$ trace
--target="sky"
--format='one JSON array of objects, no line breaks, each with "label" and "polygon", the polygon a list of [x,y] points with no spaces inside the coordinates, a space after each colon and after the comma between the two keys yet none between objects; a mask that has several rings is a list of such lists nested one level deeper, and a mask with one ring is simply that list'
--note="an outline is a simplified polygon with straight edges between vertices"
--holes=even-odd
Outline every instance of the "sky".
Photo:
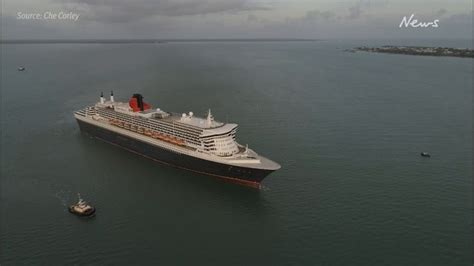
[{"label": "sky", "polygon": [[[252,38],[364,39],[433,38],[472,39],[473,35],[472,17],[473,17],[472,0],[323,0],[2,0],[1,21],[1,39],[123,39],[146,38],[155,39]],[[408,19],[412,15],[420,22],[431,22],[438,20],[439,27],[398,27],[405,15]],[[64,17],[53,19],[45,17],[45,13],[58,15],[71,13],[79,15],[78,19]],[[38,19],[26,19],[29,14],[40,14]]]}]

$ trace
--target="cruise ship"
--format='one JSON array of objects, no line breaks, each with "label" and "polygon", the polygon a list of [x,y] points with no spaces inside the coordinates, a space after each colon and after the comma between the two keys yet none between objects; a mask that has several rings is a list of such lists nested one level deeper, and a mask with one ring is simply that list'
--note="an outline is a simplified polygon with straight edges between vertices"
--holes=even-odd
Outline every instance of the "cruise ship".
[{"label": "cruise ship", "polygon": [[176,167],[204,174],[221,178],[240,184],[258,188],[264,178],[274,171],[280,168],[279,164],[258,154],[251,149],[236,142],[237,124],[216,121],[209,110],[206,117],[195,116],[193,112],[183,113],[174,113],[155,108],[143,101],[143,95],[135,94],[126,102],[115,101],[112,91],[109,100],[105,99],[102,92],[99,100],[96,104],[74,112],[75,117],[82,132],[153,160]]}]

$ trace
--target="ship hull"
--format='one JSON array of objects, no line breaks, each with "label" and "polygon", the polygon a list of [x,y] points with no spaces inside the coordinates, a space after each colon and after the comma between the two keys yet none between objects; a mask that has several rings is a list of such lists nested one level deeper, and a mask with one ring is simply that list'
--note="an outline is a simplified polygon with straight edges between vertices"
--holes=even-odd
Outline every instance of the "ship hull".
[{"label": "ship hull", "polygon": [[203,174],[221,178],[234,183],[259,188],[262,181],[265,177],[275,170],[251,168],[237,166],[220,163],[202,159],[166,149],[139,140],[132,137],[115,132],[86,122],[81,120],[77,119],[81,131],[89,135],[132,152],[143,156],[161,163]]}]

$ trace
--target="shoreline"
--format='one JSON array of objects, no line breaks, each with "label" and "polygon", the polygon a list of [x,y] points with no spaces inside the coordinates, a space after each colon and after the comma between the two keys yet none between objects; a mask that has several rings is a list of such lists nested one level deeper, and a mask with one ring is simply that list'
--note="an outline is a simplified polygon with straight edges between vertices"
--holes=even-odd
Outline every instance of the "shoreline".
[{"label": "shoreline", "polygon": [[385,45],[387,46],[375,47],[368,47],[366,46],[353,48],[345,51],[352,52],[359,52],[357,51],[376,53],[399,54],[409,55],[426,56],[449,57],[474,58],[474,50],[470,49],[451,48],[445,47],[433,47],[411,46],[393,46]]}]

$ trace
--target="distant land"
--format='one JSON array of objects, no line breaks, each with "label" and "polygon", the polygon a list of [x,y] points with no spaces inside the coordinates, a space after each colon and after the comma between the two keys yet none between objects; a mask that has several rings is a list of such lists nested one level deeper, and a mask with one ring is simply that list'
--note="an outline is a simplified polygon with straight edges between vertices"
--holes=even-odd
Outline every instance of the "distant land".
[{"label": "distant land", "polygon": [[108,43],[124,44],[129,43],[155,43],[178,42],[279,42],[283,41],[294,42],[302,42],[321,41],[317,39],[286,39],[270,38],[266,39],[261,39],[21,39],[1,40],[0,43],[5,44],[51,44],[84,43],[97,43],[101,44]]},{"label": "distant land", "polygon": [[359,51],[379,53],[402,54],[409,55],[432,56],[438,56],[461,57],[465,57],[474,58],[474,50],[470,49],[453,48],[443,47],[431,47],[409,46],[387,46],[375,47],[359,47],[346,51],[353,52]]}]

